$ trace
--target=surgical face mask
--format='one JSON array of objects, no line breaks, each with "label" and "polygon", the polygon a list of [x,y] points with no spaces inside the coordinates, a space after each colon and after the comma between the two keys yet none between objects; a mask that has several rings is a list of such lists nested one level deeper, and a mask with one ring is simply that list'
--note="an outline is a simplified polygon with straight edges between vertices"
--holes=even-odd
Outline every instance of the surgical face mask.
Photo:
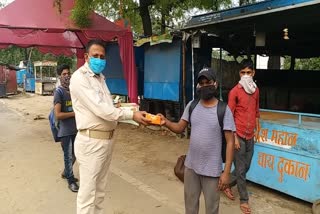
[{"label": "surgical face mask", "polygon": [[216,93],[216,89],[214,85],[206,85],[208,86],[203,86],[196,89],[196,92],[200,99],[207,100],[209,100],[213,98],[214,96],[215,98]]},{"label": "surgical face mask", "polygon": [[69,90],[70,80],[71,76],[67,75],[68,76],[61,76],[60,78],[60,82],[61,86],[68,90]]},{"label": "surgical face mask", "polygon": [[106,61],[107,60],[98,58],[90,57],[89,59],[89,63],[88,63],[91,70],[96,74],[101,74],[104,69],[106,66]]}]

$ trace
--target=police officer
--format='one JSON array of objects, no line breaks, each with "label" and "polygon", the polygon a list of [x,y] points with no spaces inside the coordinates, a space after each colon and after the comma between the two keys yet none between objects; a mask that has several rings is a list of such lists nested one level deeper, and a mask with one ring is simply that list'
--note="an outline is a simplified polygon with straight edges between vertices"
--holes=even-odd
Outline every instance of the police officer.
[{"label": "police officer", "polygon": [[71,78],[70,89],[76,121],[78,133],[75,142],[75,154],[79,164],[80,182],[80,186],[77,198],[77,214],[102,214],[104,209],[103,204],[106,192],[107,178],[107,174],[111,160],[113,145],[113,137],[115,129],[119,120],[123,120],[132,119],[137,122],[147,125],[148,121],[145,117],[146,112],[126,110],[114,107],[110,92],[106,85],[102,72],[106,65],[105,52],[105,43],[99,40],[90,40],[87,46],[85,56],[85,64],[76,71]]}]

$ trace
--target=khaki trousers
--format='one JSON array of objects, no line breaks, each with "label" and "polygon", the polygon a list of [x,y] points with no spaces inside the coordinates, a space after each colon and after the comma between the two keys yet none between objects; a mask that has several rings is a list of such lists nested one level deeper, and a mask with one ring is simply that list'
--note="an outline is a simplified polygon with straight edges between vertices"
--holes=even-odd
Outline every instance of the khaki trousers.
[{"label": "khaki trousers", "polygon": [[113,147],[113,141],[109,140],[93,139],[78,133],[75,142],[75,155],[79,164],[80,186],[77,197],[77,214],[104,214],[104,209],[103,204],[106,193],[107,181],[108,170],[111,162]]}]

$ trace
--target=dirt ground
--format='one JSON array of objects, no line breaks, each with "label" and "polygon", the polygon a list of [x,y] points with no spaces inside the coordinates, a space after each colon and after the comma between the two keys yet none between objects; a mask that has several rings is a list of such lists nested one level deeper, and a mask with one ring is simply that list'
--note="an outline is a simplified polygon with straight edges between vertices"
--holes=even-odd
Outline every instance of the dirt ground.
[{"label": "dirt ground", "polygon": [[[75,206],[76,194],[68,191],[66,181],[60,178],[60,174],[63,168],[62,155],[60,145],[53,142],[50,131],[47,117],[52,105],[52,96],[40,96],[32,94],[22,94],[0,99],[0,209],[0,214],[38,214],[75,213]],[[172,173],[177,157],[188,150],[188,140],[180,138],[158,128],[154,130],[144,127],[138,127],[133,125],[120,123],[117,129],[115,138],[116,144],[114,151],[110,172],[106,203],[106,213],[123,214],[135,214],[152,213],[167,214],[184,213],[183,186]],[[269,214],[298,214],[311,213],[311,204],[302,201],[258,185],[249,182],[250,203],[254,213]],[[225,214],[240,213],[239,200],[231,201],[221,194],[220,213]],[[204,204],[202,199],[200,213],[204,213]],[[78,176],[77,165],[74,173]]]}]

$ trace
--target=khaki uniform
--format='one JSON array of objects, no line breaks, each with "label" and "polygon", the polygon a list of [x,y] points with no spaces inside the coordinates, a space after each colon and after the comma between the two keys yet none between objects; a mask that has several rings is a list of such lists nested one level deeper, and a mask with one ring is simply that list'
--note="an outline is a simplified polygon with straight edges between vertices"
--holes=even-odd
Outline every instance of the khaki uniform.
[{"label": "khaki uniform", "polygon": [[111,160],[113,145],[113,131],[116,127],[119,120],[133,119],[133,112],[129,110],[124,110],[114,107],[110,92],[106,85],[104,76],[102,74],[99,76],[94,74],[86,63],[75,72],[72,76],[70,86],[70,91],[73,104],[78,132],[75,142],[75,155],[79,163],[80,183],[80,188],[77,197],[77,214],[103,214],[103,204],[106,192],[107,179],[107,175]]}]

